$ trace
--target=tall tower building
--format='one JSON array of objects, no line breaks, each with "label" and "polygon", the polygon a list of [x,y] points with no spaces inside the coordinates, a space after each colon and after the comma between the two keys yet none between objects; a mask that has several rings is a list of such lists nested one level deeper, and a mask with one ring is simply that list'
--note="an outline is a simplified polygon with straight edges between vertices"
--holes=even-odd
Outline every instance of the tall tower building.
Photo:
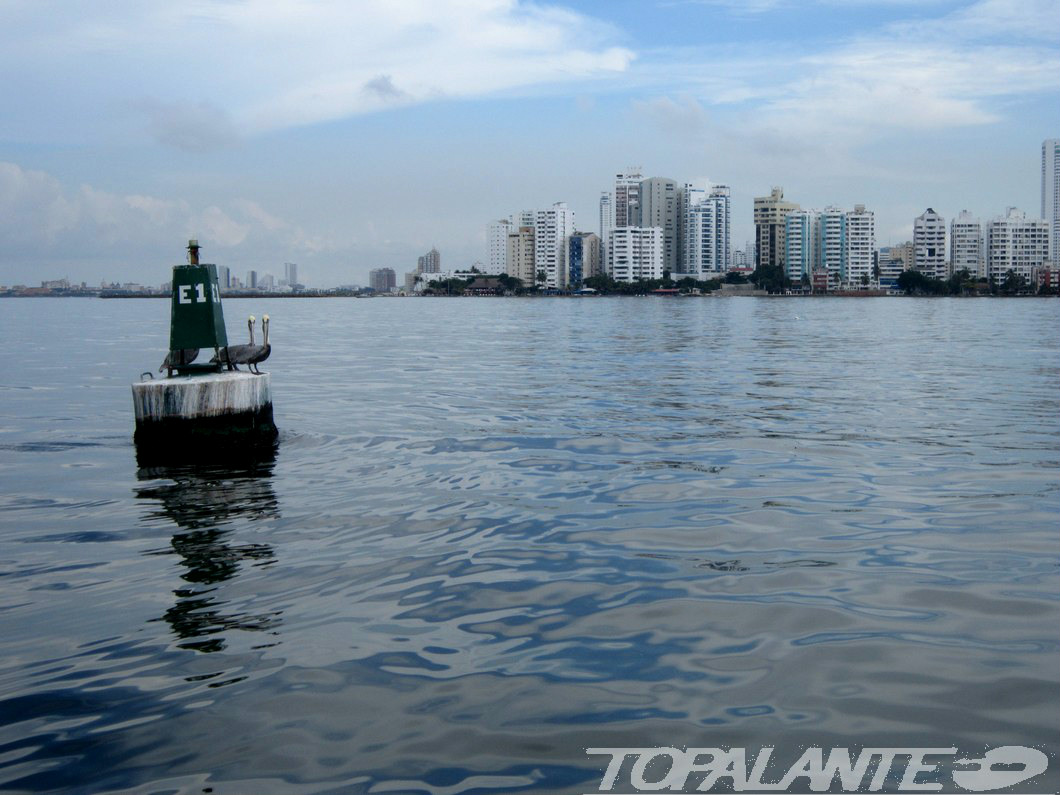
[{"label": "tall tower building", "polygon": [[519,279],[525,289],[535,286],[534,226],[522,226],[508,235],[506,259],[508,269],[507,274]]},{"label": "tall tower building", "polygon": [[639,199],[640,184],[642,180],[639,167],[632,167],[625,173],[617,174],[615,178],[614,195],[614,212],[612,228],[638,225]]},{"label": "tall tower building", "polygon": [[417,272],[422,273],[437,273],[441,272],[441,266],[440,253],[435,247],[428,252],[417,259]]},{"label": "tall tower building", "polygon": [[1043,142],[1042,155],[1041,216],[1049,226],[1049,259],[1054,267],[1060,264],[1060,139],[1048,139]]},{"label": "tall tower building", "polygon": [[789,213],[799,209],[799,204],[784,201],[782,187],[773,187],[769,197],[755,197],[754,202],[754,218],[756,233],[755,267],[772,266],[784,266],[784,251],[785,219]]},{"label": "tall tower building", "polygon": [[864,205],[857,204],[852,212],[846,213],[846,247],[843,279],[850,287],[859,288],[871,282],[875,248],[875,228],[874,213],[866,210]]},{"label": "tall tower building", "polygon": [[1002,283],[1011,269],[1027,282],[1031,283],[1035,271],[1048,261],[1049,224],[1043,219],[1028,219],[1025,213],[1010,207],[1005,214],[990,221],[987,227],[987,277],[994,283]]},{"label": "tall tower building", "polygon": [[605,191],[601,193],[599,204],[599,229],[601,266],[609,273],[607,247],[611,229],[614,224],[614,210],[612,193]]},{"label": "tall tower building", "polygon": [[946,249],[946,231],[944,218],[929,207],[925,212],[915,219],[913,243],[914,247],[913,268],[928,277],[942,279],[947,277],[945,257]]},{"label": "tall tower building", "polygon": [[572,287],[578,286],[586,279],[600,274],[600,239],[595,233],[587,232],[575,232],[569,237],[568,266],[568,285]]},{"label": "tall tower building", "polygon": [[644,227],[629,226],[612,229],[612,276],[616,281],[631,282],[641,279],[660,279],[663,275],[663,230],[659,227]]},{"label": "tall tower building", "polygon": [[973,278],[982,278],[986,277],[982,223],[967,210],[962,210],[956,219],[952,220],[950,226],[950,260],[952,273],[956,273],[966,269]]},{"label": "tall tower building", "polygon": [[487,243],[487,258],[485,268],[487,274],[495,275],[508,273],[507,256],[507,247],[508,237],[511,233],[513,226],[511,221],[503,219],[488,224],[486,233]]},{"label": "tall tower building", "polygon": [[291,287],[300,284],[298,277],[298,267],[296,263],[286,262],[284,264],[284,279],[288,286]]},{"label": "tall tower building", "polygon": [[557,289],[567,288],[568,269],[567,265],[568,251],[567,239],[574,230],[574,215],[565,202],[557,202],[549,209],[537,211],[535,221],[535,278],[537,270],[545,273],[545,287]]},{"label": "tall tower building", "polygon": [[677,262],[676,271],[683,274],[695,275],[697,271],[690,263],[693,255],[689,243],[691,233],[687,228],[691,208],[700,203],[706,196],[706,190],[691,183],[685,183],[677,189],[676,216],[677,225],[676,230],[676,256]]},{"label": "tall tower building", "polygon": [[396,275],[393,269],[389,268],[372,269],[369,274],[369,284],[372,289],[379,292],[390,292],[396,285]]},{"label": "tall tower building", "polygon": [[664,269],[673,272],[677,270],[677,242],[676,238],[677,226],[676,214],[677,206],[677,186],[675,180],[655,177],[641,181],[639,187],[636,225],[643,227],[658,227],[663,229]]},{"label": "tall tower building", "polygon": [[847,240],[847,220],[846,213],[837,207],[831,206],[819,212],[818,221],[817,270],[827,271],[828,289],[835,289],[843,280],[846,270]]},{"label": "tall tower building", "polygon": [[803,276],[810,278],[817,261],[817,249],[819,233],[818,224],[818,212],[811,210],[796,210],[787,215],[785,221],[785,271],[787,278],[796,284],[800,283]]}]

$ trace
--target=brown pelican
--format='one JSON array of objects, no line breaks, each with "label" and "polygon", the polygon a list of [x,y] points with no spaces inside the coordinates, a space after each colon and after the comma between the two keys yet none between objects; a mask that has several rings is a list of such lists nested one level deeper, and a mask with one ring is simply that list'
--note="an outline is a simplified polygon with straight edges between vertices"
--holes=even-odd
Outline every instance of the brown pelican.
[{"label": "brown pelican", "polygon": [[263,340],[263,344],[259,346],[250,346],[255,349],[247,360],[248,365],[254,373],[261,374],[257,367],[259,363],[264,361],[271,355],[271,346],[269,343],[269,324],[270,320],[268,314],[262,316]]},{"label": "brown pelican", "polygon": [[[160,367],[159,372],[166,370],[171,370],[178,366],[192,363],[197,357],[199,353],[199,349],[195,348],[175,350],[169,352]],[[171,372],[166,374],[171,375]]]},{"label": "brown pelican", "polygon": [[238,369],[237,364],[245,364],[249,362],[249,357],[262,346],[255,345],[254,338],[254,326],[257,319],[251,314],[248,318],[249,344],[239,345],[230,345],[220,350],[219,357],[215,356],[211,359],[211,363],[219,362],[228,365],[230,369]]}]

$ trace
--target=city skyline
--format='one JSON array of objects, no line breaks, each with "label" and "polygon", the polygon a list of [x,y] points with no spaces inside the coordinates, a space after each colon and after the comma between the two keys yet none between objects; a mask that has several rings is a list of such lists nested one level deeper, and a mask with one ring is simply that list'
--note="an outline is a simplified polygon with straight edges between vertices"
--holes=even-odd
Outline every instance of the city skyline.
[{"label": "city skyline", "polygon": [[201,239],[205,258],[232,270],[284,273],[284,262],[298,262],[300,282],[320,286],[366,282],[372,268],[408,272],[422,253],[436,246],[453,265],[487,260],[486,223],[523,208],[568,203],[576,230],[598,233],[599,198],[619,170],[638,163],[644,176],[730,186],[733,247],[754,236],[752,200],[778,186],[804,209],[863,204],[874,212],[878,247],[912,239],[914,219],[930,206],[949,221],[965,209],[985,223],[1013,206],[1036,218],[1039,214],[1041,145],[1060,131],[1058,0],[810,2],[709,0],[647,4],[474,2],[395,7],[384,3],[302,6],[280,0],[267,6],[204,1],[191,10],[150,2],[60,14],[47,3],[14,2],[5,7],[0,93],[10,111],[0,123],[0,234],[5,243],[0,285],[44,280],[161,282],[191,236]]}]

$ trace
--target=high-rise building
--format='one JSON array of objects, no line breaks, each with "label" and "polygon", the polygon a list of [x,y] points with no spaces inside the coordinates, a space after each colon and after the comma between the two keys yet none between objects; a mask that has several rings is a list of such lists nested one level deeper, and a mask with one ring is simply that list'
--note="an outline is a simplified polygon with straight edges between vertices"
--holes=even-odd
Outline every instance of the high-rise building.
[{"label": "high-rise building", "polygon": [[678,270],[677,251],[677,184],[673,179],[655,177],[640,181],[636,225],[643,227],[661,227],[664,232],[664,269],[673,272]]},{"label": "high-rise building", "polygon": [[441,258],[438,250],[432,247],[430,251],[418,258],[417,263],[417,272],[422,273],[437,273],[441,272]]},{"label": "high-rise building", "polygon": [[728,187],[720,185],[712,189],[709,195],[700,197],[702,192],[695,191],[688,194],[696,202],[688,207],[683,225],[684,239],[682,247],[685,258],[679,273],[702,279],[709,279],[725,273],[733,266],[730,236],[730,192]]},{"label": "high-rise building", "polygon": [[848,286],[856,289],[870,284],[873,277],[874,254],[876,249],[874,213],[866,210],[864,205],[856,204],[853,211],[846,213],[846,247],[843,280]]},{"label": "high-rise building", "polygon": [[614,219],[613,196],[608,190],[601,193],[599,204],[599,223],[600,253],[601,265],[606,271],[608,268],[607,246],[611,229],[613,229]]},{"label": "high-rise building", "polygon": [[536,283],[534,247],[535,236],[534,227],[530,226],[521,226],[510,234],[507,241],[507,259],[508,275],[519,279],[525,288],[532,288]]},{"label": "high-rise building", "polygon": [[510,220],[503,219],[487,224],[487,261],[484,267],[484,272],[493,275],[508,273],[507,258],[507,246],[508,236],[512,233],[513,225]]},{"label": "high-rise building", "polygon": [[624,173],[616,174],[615,181],[613,203],[614,211],[612,229],[624,226],[636,226],[639,222],[639,193],[642,177],[639,167],[631,167]]},{"label": "high-rise building", "polygon": [[664,233],[661,227],[645,227],[627,226],[614,228],[611,235],[612,265],[612,276],[616,281],[631,282],[641,279],[662,279],[664,267],[663,248]]},{"label": "high-rise building", "polygon": [[818,212],[811,210],[796,210],[787,215],[785,221],[785,272],[788,279],[796,285],[802,281],[803,276],[810,279],[817,260],[817,248],[819,232],[818,225]]},{"label": "high-rise building", "polygon": [[229,266],[217,265],[216,267],[219,289],[226,289],[231,287],[231,278]]},{"label": "high-rise building", "polygon": [[256,270],[248,270],[245,283],[245,286],[250,289],[256,289],[258,286],[258,274]]},{"label": "high-rise building", "polygon": [[535,264],[535,271],[543,271],[545,276],[545,287],[557,289],[567,288],[567,264],[568,246],[567,239],[574,230],[574,215],[565,202],[556,202],[551,208],[537,211],[535,219],[535,244],[534,248]]},{"label": "high-rise building", "polygon": [[914,220],[914,250],[912,267],[927,277],[943,279],[948,277],[945,258],[946,252],[946,230],[944,218],[930,207]]},{"label": "high-rise building", "polygon": [[392,288],[396,287],[396,276],[395,271],[391,268],[380,268],[371,270],[369,274],[369,286],[374,290],[378,292],[389,292]]},{"label": "high-rise building", "polygon": [[958,216],[950,222],[950,271],[956,273],[966,269],[971,277],[982,278],[986,277],[982,223],[967,210],[962,210]]},{"label": "high-rise building", "polygon": [[1002,283],[1010,270],[1022,278],[1028,283],[1032,283],[1036,271],[1049,261],[1049,223],[1043,219],[1028,219],[1025,213],[1010,206],[1005,214],[990,221],[987,226],[987,236],[986,277],[995,283]]},{"label": "high-rise building", "polygon": [[1054,267],[1060,264],[1060,139],[1048,139],[1043,142],[1042,149],[1041,216],[1049,226],[1049,259]]},{"label": "high-rise building", "polygon": [[286,262],[284,264],[284,280],[289,287],[293,287],[300,284],[298,277],[298,267],[296,263]]},{"label": "high-rise building", "polygon": [[690,209],[701,202],[707,195],[707,190],[692,183],[685,183],[677,188],[676,217],[676,272],[684,274],[692,274],[690,267],[690,254],[687,242],[690,233],[686,230]]},{"label": "high-rise building", "polygon": [[595,233],[575,232],[569,237],[568,266],[568,285],[573,288],[580,285],[584,279],[590,278],[601,273],[601,264],[600,239]]},{"label": "high-rise building", "polygon": [[828,290],[835,289],[842,283],[846,268],[847,244],[846,240],[847,226],[847,217],[845,212],[839,208],[831,206],[821,211],[818,216],[817,263],[816,267],[818,271],[827,273]]},{"label": "high-rise building", "polygon": [[784,266],[784,250],[785,219],[789,213],[799,209],[799,204],[783,201],[783,187],[773,187],[769,197],[755,197],[754,202],[754,219],[756,230],[756,240],[755,263],[756,268],[766,266]]}]

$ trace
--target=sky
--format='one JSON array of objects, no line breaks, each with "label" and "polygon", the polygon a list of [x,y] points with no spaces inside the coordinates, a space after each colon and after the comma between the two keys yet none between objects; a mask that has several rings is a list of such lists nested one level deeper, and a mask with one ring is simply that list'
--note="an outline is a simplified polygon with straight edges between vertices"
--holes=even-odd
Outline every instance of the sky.
[{"label": "sky", "polygon": [[485,225],[519,211],[566,201],[580,230],[598,231],[598,199],[620,172],[637,165],[644,176],[732,186],[733,247],[753,238],[752,199],[782,185],[786,198],[809,208],[865,206],[876,214],[878,246],[909,238],[914,218],[930,206],[949,219],[965,208],[986,219],[1014,206],[1039,217],[1041,141],[1060,136],[1060,0],[575,0],[531,3],[512,0],[146,0],[0,0],[0,285],[37,285],[44,279],[162,283],[183,259],[187,238],[199,239],[204,261],[282,276],[284,262],[298,262],[300,280],[315,287],[366,283],[369,269],[392,266],[400,278],[434,245],[446,270],[486,259]]}]

